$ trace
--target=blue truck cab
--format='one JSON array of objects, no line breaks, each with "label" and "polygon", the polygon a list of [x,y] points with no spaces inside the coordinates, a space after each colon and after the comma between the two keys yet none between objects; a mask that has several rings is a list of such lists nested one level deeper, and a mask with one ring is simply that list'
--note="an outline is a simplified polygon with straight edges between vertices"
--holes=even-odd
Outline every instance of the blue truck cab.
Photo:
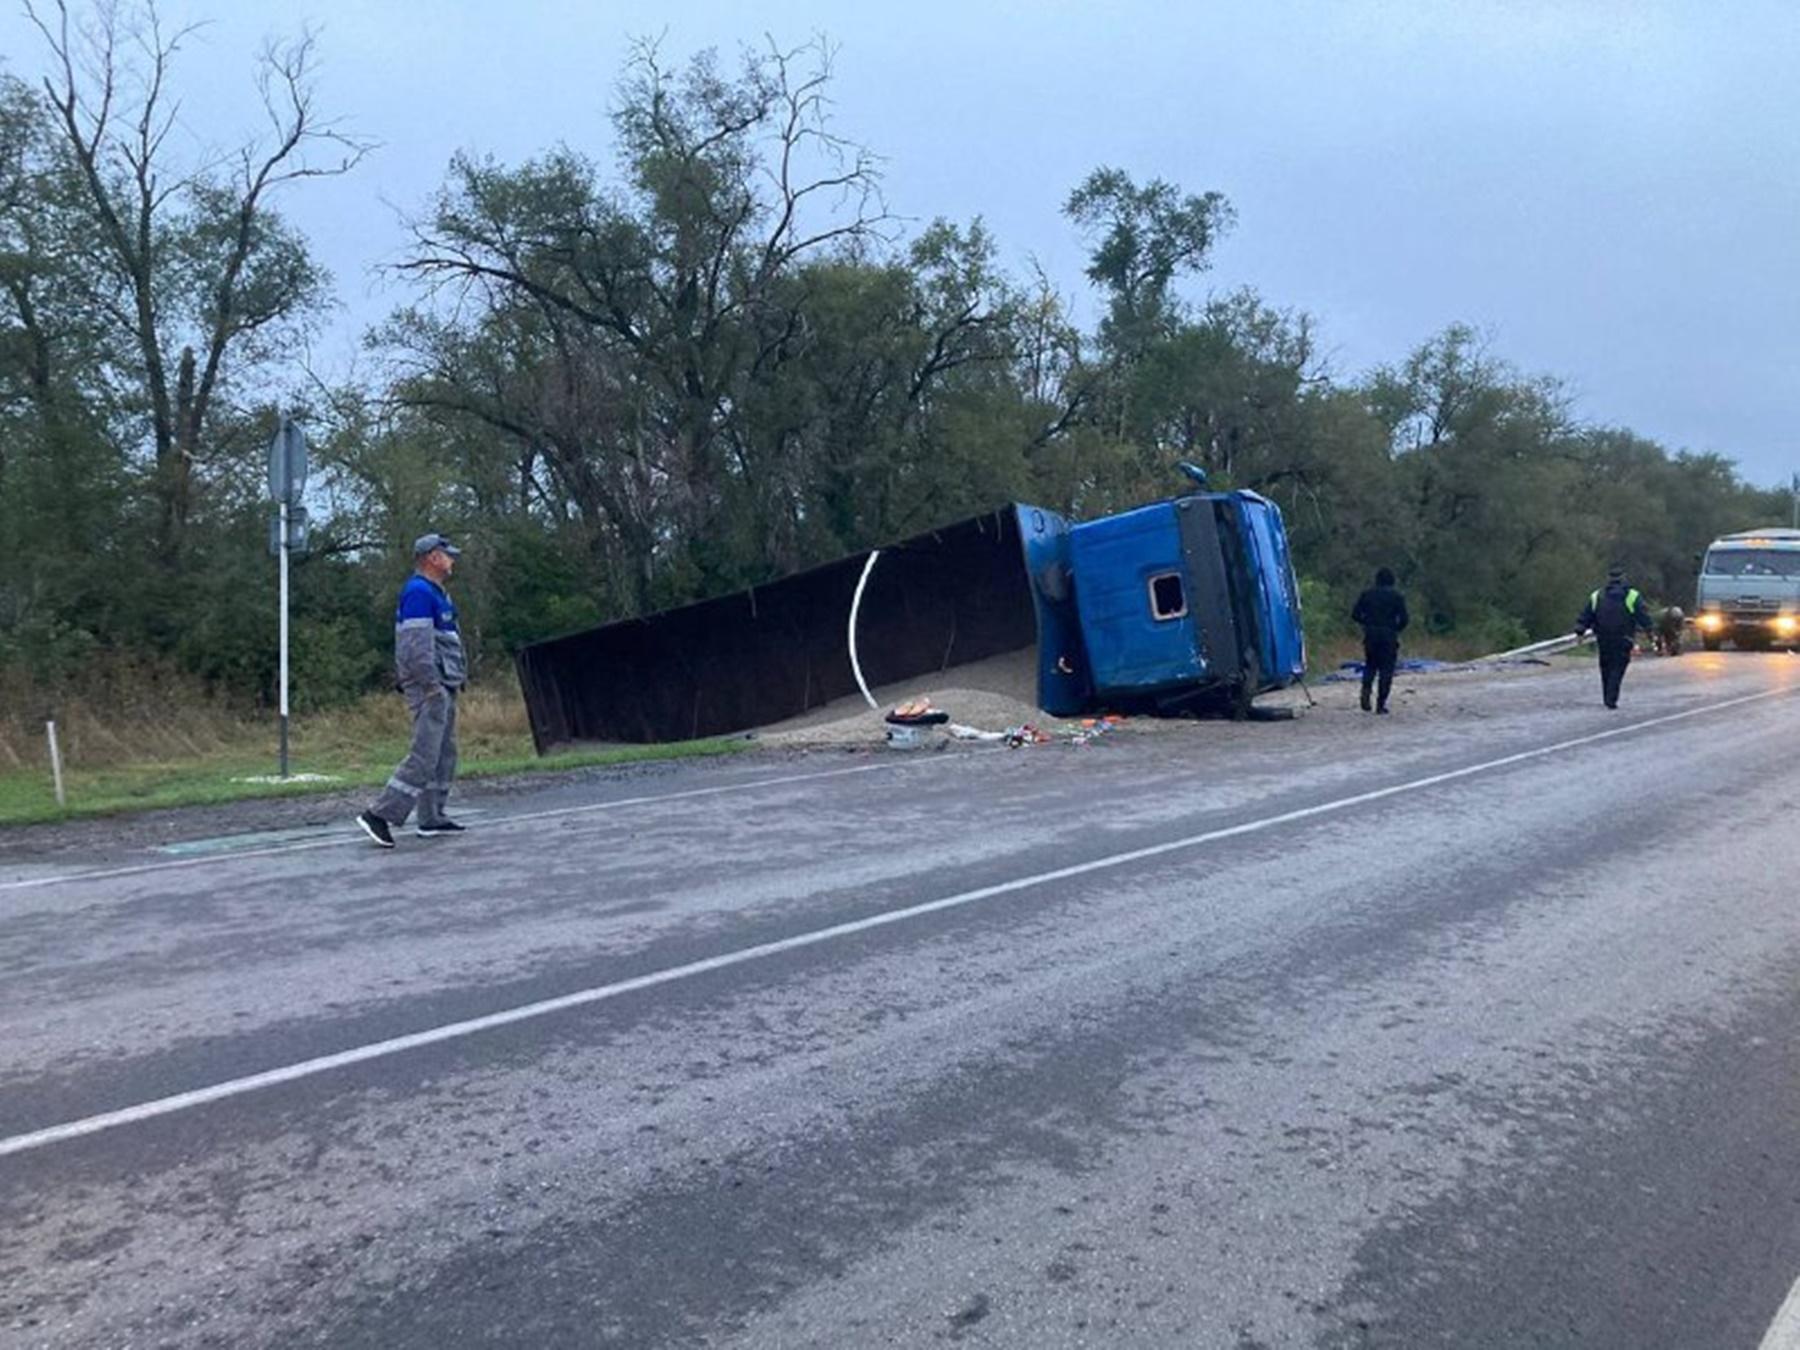
[{"label": "blue truck cab", "polygon": [[1065,716],[1103,708],[1168,712],[1209,704],[1245,711],[1256,694],[1290,685],[1305,675],[1299,595],[1279,507],[1251,491],[1191,494],[1074,526],[1037,508],[1020,507],[1020,530],[1038,609],[1040,703],[1047,710]]}]

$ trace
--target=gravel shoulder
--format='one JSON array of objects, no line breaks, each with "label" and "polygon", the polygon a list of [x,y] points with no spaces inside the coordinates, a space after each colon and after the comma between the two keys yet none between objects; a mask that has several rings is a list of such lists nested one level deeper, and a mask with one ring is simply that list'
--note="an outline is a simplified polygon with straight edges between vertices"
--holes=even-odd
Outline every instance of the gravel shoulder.
[{"label": "gravel shoulder", "polygon": [[[1042,754],[1081,749],[1092,740],[1079,721],[1060,721],[1034,707],[1035,655],[1027,650],[873,691],[881,708],[871,711],[858,695],[750,734],[756,749],[723,758],[661,761],[467,779],[458,798],[493,810],[523,798],[609,790],[687,786],[746,772],[851,753],[885,754],[885,711],[906,698],[927,697],[956,723],[995,733],[1029,722],[1051,736],[1053,744],[1018,752]],[[366,804],[368,789],[358,786],[343,791],[156,810],[63,822],[0,827],[0,867],[151,850],[174,843],[249,833],[327,828],[346,821]],[[1591,658],[1558,656],[1541,665],[1475,667],[1399,676],[1392,703],[1405,723],[1453,723],[1478,713],[1500,687],[1593,666]],[[1291,709],[1302,738],[1328,754],[1331,742],[1357,733],[1357,685],[1352,681],[1327,681],[1265,695],[1258,707]],[[1234,742],[1246,736],[1272,736],[1263,724],[1136,717],[1117,723],[1102,739],[1125,746],[1137,738],[1181,736]],[[960,741],[934,730],[919,753],[966,753],[995,750],[991,743]]]}]

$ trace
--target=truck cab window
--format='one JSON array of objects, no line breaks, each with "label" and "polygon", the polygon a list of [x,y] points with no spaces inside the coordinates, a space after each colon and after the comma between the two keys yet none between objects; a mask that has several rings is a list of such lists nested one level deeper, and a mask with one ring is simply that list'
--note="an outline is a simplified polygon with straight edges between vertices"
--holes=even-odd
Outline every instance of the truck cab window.
[{"label": "truck cab window", "polygon": [[1171,572],[1156,575],[1149,579],[1149,590],[1153,617],[1159,621],[1179,618],[1186,615],[1187,607],[1184,589],[1179,574]]}]

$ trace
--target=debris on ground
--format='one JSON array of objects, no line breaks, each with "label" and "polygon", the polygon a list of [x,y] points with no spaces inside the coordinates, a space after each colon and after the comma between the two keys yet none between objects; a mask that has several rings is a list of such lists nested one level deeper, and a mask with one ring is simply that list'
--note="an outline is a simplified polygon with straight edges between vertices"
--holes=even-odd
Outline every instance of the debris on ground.
[{"label": "debris on ground", "polygon": [[[941,723],[926,724],[924,734],[937,737],[940,743],[951,739],[976,743],[990,738],[1003,740],[1007,730],[1026,724],[1051,725],[1036,705],[1037,666],[1035,649],[1029,648],[946,670],[939,678],[945,683],[937,686],[915,677],[904,684],[875,688],[872,692],[880,710],[870,708],[859,692],[758,731],[757,742],[771,748],[795,749],[880,746],[889,730],[905,724],[890,720],[893,714],[920,703],[945,717]],[[949,730],[953,724],[978,734],[973,736]]]},{"label": "debris on ground", "polygon": [[[943,671],[944,686],[933,686],[929,676],[871,690],[880,707],[872,710],[858,693],[754,733],[757,743],[773,750],[881,748],[889,731],[902,729],[888,717],[918,702],[945,717],[942,723],[917,727],[913,749],[1010,744],[1014,749],[1053,743],[1086,745],[1098,739],[1132,740],[1141,735],[1184,734],[1201,724],[1187,718],[1088,716],[1068,721],[1051,717],[1036,706],[1037,654],[1032,648]],[[1558,654],[1456,662],[1410,658],[1401,666],[1395,693],[1413,715],[1480,716],[1487,682],[1523,680],[1582,661],[1580,656]],[[1360,678],[1360,662],[1345,666],[1356,675],[1331,673],[1309,691],[1300,687],[1259,696],[1247,720],[1250,724],[1356,713],[1355,684]],[[1208,720],[1206,734],[1217,737],[1243,734],[1238,723]]]},{"label": "debris on ground", "polygon": [[949,736],[957,740],[979,742],[998,742],[1006,739],[1007,731],[986,731],[959,723],[949,723],[945,729]]},{"label": "debris on ground", "polygon": [[929,698],[917,697],[896,705],[884,718],[888,723],[899,726],[922,726],[943,725],[949,721],[948,714],[932,706]]},{"label": "debris on ground", "polygon": [[1127,720],[1121,715],[1106,715],[1099,717],[1082,718],[1078,729],[1073,732],[1070,738],[1075,745],[1086,744],[1119,728]]}]

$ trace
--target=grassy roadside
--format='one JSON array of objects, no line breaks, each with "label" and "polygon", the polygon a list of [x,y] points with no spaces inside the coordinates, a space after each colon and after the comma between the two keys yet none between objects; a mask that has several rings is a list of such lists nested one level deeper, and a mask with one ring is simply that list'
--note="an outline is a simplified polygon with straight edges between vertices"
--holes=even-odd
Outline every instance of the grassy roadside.
[{"label": "grassy roadside", "polygon": [[[120,726],[71,720],[75,750],[65,768],[66,808],[57,807],[47,755],[10,755],[12,762],[0,765],[0,827],[157,808],[214,804],[245,799],[313,795],[381,784],[406,752],[409,726],[398,698],[376,695],[352,707],[293,721],[290,749],[290,773],[321,776],[322,781],[248,782],[276,770],[276,735],[271,721],[214,723],[204,740],[193,734],[182,736],[180,750],[145,753]],[[600,765],[730,754],[753,744],[740,739],[713,739],[662,745],[595,748],[537,757],[515,693],[472,691],[459,707],[460,778],[556,771]]]},{"label": "grassy roadside", "polygon": [[[321,776],[324,781],[254,782],[275,772],[276,734],[271,716],[247,719],[182,689],[155,689],[126,707],[111,699],[105,709],[68,703],[57,709],[65,759],[66,808],[56,806],[41,723],[0,717],[0,827],[159,808],[215,804],[246,799],[314,795],[379,785],[405,753],[409,728],[403,704],[391,694],[373,695],[352,706],[294,719],[290,752],[290,772]],[[534,754],[523,705],[516,688],[504,684],[472,688],[459,703],[460,777],[561,771],[598,765],[728,754],[754,744],[735,737],[664,745],[591,748],[540,758]],[[1358,639],[1336,635],[1310,644],[1309,657],[1315,679],[1362,655]],[[1404,654],[1456,661],[1482,654],[1465,641],[1421,636],[1404,644]]]}]

